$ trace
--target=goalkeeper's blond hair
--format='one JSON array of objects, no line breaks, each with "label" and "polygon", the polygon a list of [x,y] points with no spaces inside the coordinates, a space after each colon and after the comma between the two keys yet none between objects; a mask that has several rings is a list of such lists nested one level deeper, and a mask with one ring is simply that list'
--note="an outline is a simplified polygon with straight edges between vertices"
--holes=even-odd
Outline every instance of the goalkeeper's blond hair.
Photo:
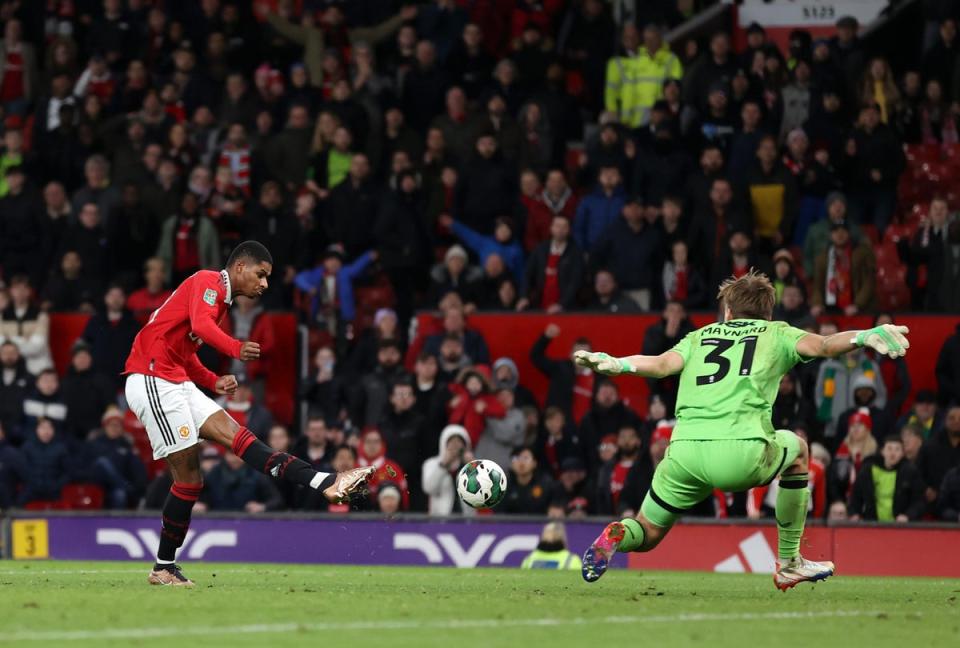
[{"label": "goalkeeper's blond hair", "polygon": [[732,319],[759,319],[768,320],[772,319],[773,311],[776,301],[776,292],[774,287],[767,276],[751,268],[747,274],[739,278],[730,277],[719,286],[718,298],[721,308],[729,308]]}]

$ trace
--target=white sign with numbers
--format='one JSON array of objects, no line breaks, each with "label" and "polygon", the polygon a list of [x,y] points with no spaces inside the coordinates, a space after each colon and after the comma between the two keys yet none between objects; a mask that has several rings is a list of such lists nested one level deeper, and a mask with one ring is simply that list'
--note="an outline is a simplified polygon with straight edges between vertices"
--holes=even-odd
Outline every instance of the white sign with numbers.
[{"label": "white sign with numbers", "polygon": [[840,17],[851,16],[857,19],[862,27],[874,21],[888,4],[888,0],[775,0],[768,2],[761,0],[745,0],[738,8],[738,24],[742,29],[755,22],[765,27],[833,26]]}]

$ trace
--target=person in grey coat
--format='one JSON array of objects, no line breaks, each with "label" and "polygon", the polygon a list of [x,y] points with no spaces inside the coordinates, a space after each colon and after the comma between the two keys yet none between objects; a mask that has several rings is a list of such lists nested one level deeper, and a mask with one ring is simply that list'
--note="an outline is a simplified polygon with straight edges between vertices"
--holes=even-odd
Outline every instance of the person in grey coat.
[{"label": "person in grey coat", "polygon": [[526,427],[526,422],[524,414],[516,405],[513,391],[508,388],[502,388],[497,391],[496,396],[506,410],[506,415],[501,418],[487,417],[486,426],[477,444],[475,452],[477,458],[492,461],[503,467],[510,466],[512,449],[523,444]]}]

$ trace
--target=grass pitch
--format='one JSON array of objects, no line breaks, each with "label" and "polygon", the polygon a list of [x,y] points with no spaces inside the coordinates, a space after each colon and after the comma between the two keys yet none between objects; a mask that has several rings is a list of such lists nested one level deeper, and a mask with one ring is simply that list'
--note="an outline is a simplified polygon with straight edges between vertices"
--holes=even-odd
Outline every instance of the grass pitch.
[{"label": "grass pitch", "polygon": [[815,586],[804,584],[784,594],[774,589],[770,576],[622,571],[611,570],[599,583],[585,584],[578,573],[495,569],[388,568],[186,563],[186,574],[198,583],[194,589],[149,587],[146,583],[148,566],[130,563],[4,562],[0,562],[0,645],[48,645],[69,646],[202,644],[208,646],[364,645],[379,648],[408,646],[561,648],[590,646],[651,647],[705,645],[712,647],[858,646],[960,646],[960,580],[836,577]]}]

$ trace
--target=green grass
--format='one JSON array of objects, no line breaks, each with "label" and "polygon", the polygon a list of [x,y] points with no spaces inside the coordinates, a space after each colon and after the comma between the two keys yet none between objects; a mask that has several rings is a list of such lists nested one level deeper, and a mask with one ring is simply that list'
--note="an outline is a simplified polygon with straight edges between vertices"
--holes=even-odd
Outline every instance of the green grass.
[{"label": "green grass", "polygon": [[356,643],[377,648],[447,646],[452,648],[483,646],[652,648],[694,645],[741,648],[795,646],[858,648],[862,646],[960,646],[960,580],[836,577],[816,586],[804,584],[785,594],[774,589],[769,576],[612,571],[596,584],[582,583],[579,573],[495,569],[383,568],[198,563],[186,565],[186,573],[198,583],[192,590],[147,586],[146,566],[132,563],[4,562],[0,562],[0,645],[172,645],[170,641],[211,646],[351,645]]}]

